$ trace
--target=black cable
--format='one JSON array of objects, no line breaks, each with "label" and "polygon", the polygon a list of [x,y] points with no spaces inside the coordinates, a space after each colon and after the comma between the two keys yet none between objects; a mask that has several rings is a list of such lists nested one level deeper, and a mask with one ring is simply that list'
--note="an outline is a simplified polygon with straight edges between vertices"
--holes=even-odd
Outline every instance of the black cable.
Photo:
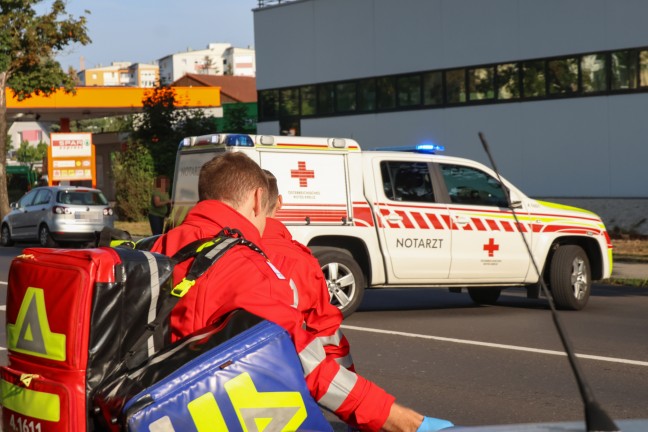
[{"label": "black cable", "polygon": [[531,251],[530,247],[524,234],[520,228],[521,226],[516,213],[512,205],[508,188],[505,187],[490,151],[488,144],[482,132],[478,133],[481,142],[499,182],[504,191],[508,207],[511,211],[516,223],[516,224],[539,280],[542,291],[548,301],[556,329],[562,343],[578,385],[579,391],[584,404],[586,426],[588,432],[616,432],[620,430],[596,400],[587,382],[578,362],[572,346],[565,332],[554,304],[553,298],[544,281]]}]

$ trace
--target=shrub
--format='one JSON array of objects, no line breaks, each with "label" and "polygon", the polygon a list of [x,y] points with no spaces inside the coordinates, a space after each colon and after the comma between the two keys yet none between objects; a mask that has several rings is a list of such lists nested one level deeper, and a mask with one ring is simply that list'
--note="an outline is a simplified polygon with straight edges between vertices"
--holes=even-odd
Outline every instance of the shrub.
[{"label": "shrub", "polygon": [[155,175],[153,161],[150,151],[143,145],[137,142],[130,142],[122,152],[112,154],[113,175],[115,180],[115,196],[116,202],[115,209],[120,220],[129,221],[141,221],[146,217],[151,199],[151,190]]}]

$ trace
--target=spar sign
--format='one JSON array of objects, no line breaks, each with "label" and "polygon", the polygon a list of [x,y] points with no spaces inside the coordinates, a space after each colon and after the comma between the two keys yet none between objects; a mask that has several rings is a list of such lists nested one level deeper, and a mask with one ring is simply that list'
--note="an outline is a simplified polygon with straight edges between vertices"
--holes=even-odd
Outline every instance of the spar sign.
[{"label": "spar sign", "polygon": [[48,169],[49,185],[57,184],[63,181],[85,181],[90,180],[94,188],[96,184],[95,150],[92,141],[92,133],[52,133],[48,150]]}]

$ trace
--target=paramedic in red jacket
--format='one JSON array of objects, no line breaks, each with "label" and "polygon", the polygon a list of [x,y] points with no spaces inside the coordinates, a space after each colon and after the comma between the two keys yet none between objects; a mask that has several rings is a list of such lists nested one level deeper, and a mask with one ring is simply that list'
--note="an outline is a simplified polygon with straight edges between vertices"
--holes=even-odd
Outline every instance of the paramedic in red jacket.
[{"label": "paramedic in red jacket", "polygon": [[282,274],[288,278],[295,295],[294,306],[302,312],[305,324],[308,330],[316,335],[322,341],[327,355],[335,358],[337,363],[353,371],[353,362],[349,352],[349,344],[339,327],[342,323],[343,317],[339,309],[331,304],[327,284],[318,261],[307,247],[292,239],[292,235],[282,223],[274,217],[282,205],[282,197],[279,193],[276,177],[270,171],[264,170],[268,180],[268,215],[265,228],[262,236],[262,248],[272,263],[278,267]]},{"label": "paramedic in red jacket", "polygon": [[[236,246],[215,263],[180,300],[171,314],[170,323],[173,340],[177,339],[214,322],[227,313],[240,308],[276,323],[286,329],[294,343],[304,370],[305,378],[311,394],[318,403],[336,413],[342,420],[363,430],[409,431],[424,430],[438,430],[433,428],[421,429],[432,420],[395,403],[393,397],[373,383],[340,366],[333,357],[327,356],[321,340],[302,326],[302,314],[291,306],[295,300],[289,283],[279,270],[260,254],[244,246]],[[198,188],[200,201],[189,213],[181,225],[160,237],[151,250],[170,255],[194,240],[214,236],[224,227],[237,228],[249,240],[256,244],[261,244],[260,234],[265,227],[268,195],[268,184],[265,175],[258,165],[243,153],[226,152],[206,163],[200,171]],[[185,262],[174,268],[174,283],[180,282],[187,272],[189,263]]]}]

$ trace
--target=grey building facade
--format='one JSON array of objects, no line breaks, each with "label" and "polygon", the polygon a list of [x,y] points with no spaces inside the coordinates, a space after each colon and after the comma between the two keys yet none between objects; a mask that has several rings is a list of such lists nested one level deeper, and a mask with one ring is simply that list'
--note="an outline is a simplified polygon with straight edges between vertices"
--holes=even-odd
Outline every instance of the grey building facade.
[{"label": "grey building facade", "polygon": [[481,131],[488,139],[501,173],[533,197],[548,198],[600,212],[609,226],[648,233],[648,169],[648,2],[639,0],[346,0],[298,0],[255,9],[254,16],[259,102],[258,133],[277,134],[294,128],[301,135],[352,137],[364,148],[415,144],[430,141],[445,146],[447,154],[488,162],[476,135]]}]

